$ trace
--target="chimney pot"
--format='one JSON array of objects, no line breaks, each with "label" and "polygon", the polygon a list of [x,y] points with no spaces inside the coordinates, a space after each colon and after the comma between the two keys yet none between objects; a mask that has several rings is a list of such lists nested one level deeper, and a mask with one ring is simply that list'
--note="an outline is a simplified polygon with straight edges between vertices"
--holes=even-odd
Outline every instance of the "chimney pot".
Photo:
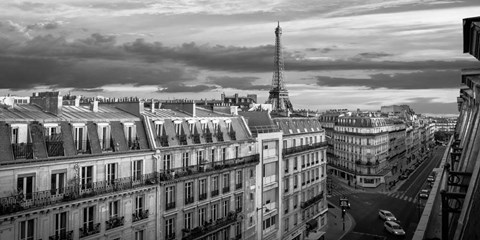
[{"label": "chimney pot", "polygon": [[90,103],[90,110],[93,112],[98,112],[98,101],[95,99],[94,101]]}]

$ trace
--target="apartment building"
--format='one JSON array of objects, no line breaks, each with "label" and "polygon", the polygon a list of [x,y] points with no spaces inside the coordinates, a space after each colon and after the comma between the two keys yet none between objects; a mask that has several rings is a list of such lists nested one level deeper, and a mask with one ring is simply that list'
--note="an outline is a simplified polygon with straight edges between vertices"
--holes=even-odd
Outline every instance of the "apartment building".
[{"label": "apartment building", "polygon": [[334,175],[344,179],[350,184],[355,184],[364,187],[376,187],[385,181],[385,176],[390,170],[388,167],[387,159],[389,147],[389,125],[385,119],[386,118],[362,116],[344,116],[338,118],[337,122],[334,127],[334,154],[329,160],[330,172]]},{"label": "apartment building", "polygon": [[141,118],[116,108],[108,106],[100,106],[95,102],[88,106],[63,106],[61,96],[57,93],[35,93],[30,100],[32,104],[17,105],[0,109],[0,213],[0,239],[9,239],[156,239],[155,217],[157,189],[153,169],[153,155],[146,137]]},{"label": "apartment building", "polygon": [[388,165],[390,166],[392,174],[394,174],[399,171],[406,168],[405,158],[406,150],[405,144],[406,132],[406,125],[403,120],[395,119],[386,119],[389,124],[388,133],[389,140],[388,149]]},{"label": "apartment building", "polygon": [[256,166],[259,162],[259,156],[257,152],[257,146],[243,118],[214,112],[197,107],[194,102],[182,102],[178,103],[162,103],[162,109],[155,109],[155,103],[152,108],[144,110],[143,115],[148,137],[155,152],[154,156],[155,162],[153,169],[159,173],[159,188],[160,196],[157,201],[159,227],[157,239],[182,239],[186,240],[201,239],[209,240],[246,239],[246,235],[252,235],[255,230],[250,228],[247,216],[255,215],[255,206],[251,188],[255,189]]},{"label": "apartment building", "polygon": [[279,127],[283,134],[283,147],[282,151],[283,159],[282,168],[280,172],[283,187],[281,191],[283,205],[282,218],[283,226],[281,230],[282,239],[289,240],[293,239],[297,240],[302,239],[318,239],[322,237],[326,230],[327,218],[326,214],[328,210],[326,199],[326,157],[327,145],[325,135],[325,131],[317,119],[309,118],[292,118],[281,117],[273,119],[274,123]]}]

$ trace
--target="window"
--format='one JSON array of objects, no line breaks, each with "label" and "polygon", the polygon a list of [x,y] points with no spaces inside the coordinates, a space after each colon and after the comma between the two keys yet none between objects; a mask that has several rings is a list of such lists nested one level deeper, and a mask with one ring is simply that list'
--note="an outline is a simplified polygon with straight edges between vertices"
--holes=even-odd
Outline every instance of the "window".
[{"label": "window", "polygon": [[203,200],[207,198],[206,187],[206,179],[202,179],[200,180],[199,181],[199,200]]},{"label": "window", "polygon": [[20,239],[23,240],[34,240],[35,238],[35,228],[34,223],[35,223],[34,219],[29,219],[31,220],[21,221],[19,225],[20,225],[19,230],[20,230],[19,235]]},{"label": "window", "polygon": [[229,190],[230,184],[230,174],[228,173],[223,175],[223,193],[229,192],[230,188]]},{"label": "window", "polygon": [[165,191],[166,201],[166,210],[168,210],[174,208],[175,208],[175,186],[168,186],[170,187],[166,187],[166,193]]},{"label": "window", "polygon": [[213,176],[212,179],[212,191],[218,190],[219,189],[218,176]]},{"label": "window", "polygon": [[17,190],[19,195],[23,195],[24,199],[33,199],[33,191],[35,188],[34,183],[35,177],[31,175],[29,176],[19,176],[17,180]]},{"label": "window", "polygon": [[216,153],[215,155],[216,152],[214,148],[212,148],[210,154],[210,159],[213,163],[215,161],[215,157]]},{"label": "window", "polygon": [[239,158],[239,146],[235,146],[235,158]]},{"label": "window", "polygon": [[296,139],[293,139],[293,147],[296,147]]},{"label": "window", "polygon": [[218,216],[218,204],[212,204],[211,207],[211,218],[213,221],[217,220]]},{"label": "window", "polygon": [[58,236],[65,236],[67,231],[67,212],[61,212],[63,213],[59,213],[55,214],[55,235]]},{"label": "window", "polygon": [[226,160],[226,148],[222,148],[222,157],[221,155],[222,159],[221,158],[222,161]]},{"label": "window", "polygon": [[111,150],[111,144],[110,138],[111,140],[110,130],[110,126],[108,125],[99,125],[98,130],[100,145],[101,149],[104,151]]},{"label": "window", "polygon": [[184,221],[185,219],[184,228],[187,229],[191,229],[192,227],[192,212],[187,212],[189,213],[184,214]]},{"label": "window", "polygon": [[293,170],[297,170],[298,163],[298,159],[296,156],[294,159],[294,163]]},{"label": "window", "polygon": [[285,193],[288,193],[289,189],[289,181],[288,176],[284,181],[284,185]]},{"label": "window", "polygon": [[181,132],[181,126],[180,122],[174,122],[175,130],[176,135],[179,136]]},{"label": "window", "polygon": [[226,217],[230,210],[230,200],[226,200],[224,201],[223,202],[223,207],[222,205],[223,213],[223,217]]},{"label": "window", "polygon": [[235,196],[235,209],[239,212],[241,212],[243,207],[243,194],[239,194]]},{"label": "window", "polygon": [[134,211],[137,215],[142,214],[142,213],[144,209],[144,195],[137,195],[135,198],[135,207]]},{"label": "window", "polygon": [[272,216],[263,221],[263,230],[269,229],[271,227],[275,227],[276,221],[276,216],[278,215],[273,215],[275,216]]},{"label": "window", "polygon": [[63,172],[59,173],[52,173],[51,176],[51,195],[55,195],[64,193],[65,191],[65,175],[67,175]]},{"label": "window", "polygon": [[82,151],[86,150],[87,143],[86,138],[87,140],[86,131],[86,127],[84,126],[75,126],[74,129],[74,140],[77,151],[83,152]]},{"label": "window", "polygon": [[294,195],[293,200],[293,205],[294,203],[293,209],[296,209],[298,204],[298,195]]},{"label": "window", "polygon": [[163,127],[163,123],[159,122],[156,122],[155,124],[155,128],[156,136],[163,136],[164,133],[163,130],[164,132]]},{"label": "window", "polygon": [[305,168],[305,156],[304,155],[300,158],[302,158],[302,168]]},{"label": "window", "polygon": [[135,240],[144,240],[144,230],[138,230],[136,231],[135,232]]},{"label": "window", "polygon": [[284,206],[285,211],[284,209],[285,213],[286,214],[287,214],[289,210],[289,200],[287,199],[288,200],[284,200],[284,205],[283,203]]},{"label": "window", "polygon": [[187,152],[183,152],[182,155],[182,167],[184,168],[188,168],[189,164],[189,153]]},{"label": "window", "polygon": [[294,217],[294,224],[292,225],[296,226],[297,224],[298,219],[298,215],[299,214],[295,213],[293,219]]},{"label": "window", "polygon": [[85,232],[88,232],[94,229],[95,206],[91,206],[89,207],[85,207],[83,210],[83,228]]},{"label": "window", "polygon": [[236,189],[238,189],[242,188],[243,176],[242,178],[243,172],[242,170],[239,171],[237,171],[236,174]]},{"label": "window", "polygon": [[285,218],[284,222],[285,228],[285,232],[288,232],[289,230],[289,221],[288,217],[286,218]]},{"label": "window", "polygon": [[288,173],[289,169],[289,160],[290,159],[286,158],[285,161],[284,165],[285,163],[285,173]]},{"label": "window", "polygon": [[135,160],[137,161],[133,161],[133,176],[134,180],[138,180],[137,181],[142,179],[143,171],[143,160]]},{"label": "window", "polygon": [[172,167],[171,154],[166,154],[163,156],[164,170],[170,170]]},{"label": "window", "polygon": [[197,163],[203,163],[204,161],[204,150],[198,150],[197,153]]},{"label": "window", "polygon": [[298,185],[298,175],[295,175],[294,178],[294,184],[293,188],[296,189]]},{"label": "window", "polygon": [[194,202],[193,189],[193,182],[187,182],[186,184],[185,182],[184,188],[185,200],[185,204],[189,204]]},{"label": "window", "polygon": [[[242,222],[237,222],[236,225],[235,232],[236,236],[240,236],[241,238],[242,232]],[[227,238],[224,239],[228,239],[228,235]]]},{"label": "window", "polygon": [[107,164],[107,169],[106,167],[107,172],[106,174],[107,178],[108,179],[106,179],[109,184],[114,184],[117,177],[117,163],[109,163],[111,164]]},{"label": "window", "polygon": [[170,218],[165,221],[166,230],[165,228],[166,237],[164,238],[168,239],[171,239],[175,238],[175,218]]},{"label": "window", "polygon": [[283,149],[286,149],[287,147],[287,140],[283,140]]},{"label": "window", "polygon": [[136,138],[135,125],[131,124],[126,124],[125,127],[125,136],[129,147],[132,147],[133,141],[137,139]]},{"label": "window", "polygon": [[81,168],[81,181],[82,189],[87,189],[92,188],[93,182],[93,166],[86,166]]},{"label": "window", "polygon": [[119,216],[119,200],[117,200],[115,201],[109,202],[109,217],[111,218],[115,218]]},{"label": "window", "polygon": [[19,129],[17,126],[16,128],[12,128],[12,136],[11,143],[14,144],[18,144],[19,142]]},{"label": "window", "polygon": [[198,212],[199,220],[199,225],[201,226],[205,225],[206,221],[206,209],[204,206],[203,208],[199,208]]}]

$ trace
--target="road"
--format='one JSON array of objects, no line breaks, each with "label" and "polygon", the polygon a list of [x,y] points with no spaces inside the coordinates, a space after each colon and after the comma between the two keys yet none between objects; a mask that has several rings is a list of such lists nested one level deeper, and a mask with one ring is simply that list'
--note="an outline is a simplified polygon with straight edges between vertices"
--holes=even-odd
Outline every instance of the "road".
[{"label": "road", "polygon": [[[340,196],[344,195],[348,197],[352,207],[348,211],[356,221],[356,225],[352,232],[346,235],[342,240],[371,239],[411,239],[418,223],[425,200],[418,201],[417,195],[422,188],[426,188],[426,180],[434,168],[438,166],[443,155],[444,147],[434,149],[430,158],[422,163],[399,188],[397,192],[384,193],[366,192],[362,192],[337,183],[329,200],[338,205]],[[391,235],[383,229],[383,222],[378,216],[378,209],[383,209],[391,211],[397,218],[406,232],[406,237],[398,237]]]}]

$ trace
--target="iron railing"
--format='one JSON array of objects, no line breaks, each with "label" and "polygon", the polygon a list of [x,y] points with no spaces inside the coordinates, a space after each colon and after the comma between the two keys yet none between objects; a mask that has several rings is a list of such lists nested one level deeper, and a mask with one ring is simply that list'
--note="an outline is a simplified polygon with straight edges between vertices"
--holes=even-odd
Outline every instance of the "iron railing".
[{"label": "iron railing", "polygon": [[185,145],[189,144],[187,142],[187,136],[184,134],[180,134],[178,138],[179,138],[179,144],[181,145]]},{"label": "iron railing", "polygon": [[223,186],[223,191],[221,192],[225,193],[228,193],[230,191],[230,187],[228,186],[224,187]]},{"label": "iron railing", "polygon": [[57,134],[53,134],[48,136],[45,136],[45,140],[47,151],[47,153],[49,157],[60,156],[64,156],[64,151],[62,134],[58,133]]},{"label": "iron railing", "polygon": [[321,141],[323,142],[312,143],[307,145],[303,145],[294,147],[286,148],[283,149],[283,155],[286,155],[304,151],[314,149],[325,146],[327,146],[327,142],[325,141]]},{"label": "iron railing", "polygon": [[237,183],[236,185],[236,189],[241,189],[243,185],[241,184],[243,183]]},{"label": "iron railing", "polygon": [[324,191],[320,192],[321,193],[317,195],[310,199],[306,201],[301,203],[300,207],[303,209],[307,208],[312,205],[320,201],[324,198],[324,193],[322,192]]},{"label": "iron railing", "polygon": [[12,146],[13,154],[15,159],[33,159],[33,144],[31,143],[13,143]]},{"label": "iron railing", "polygon": [[198,134],[194,134],[192,135],[194,143],[196,144],[200,144],[201,143],[200,139],[200,135]]},{"label": "iron railing", "polygon": [[136,178],[132,177],[119,178],[112,181],[106,181],[92,182],[87,185],[81,185],[77,179],[77,183],[66,187],[49,190],[32,192],[27,199],[24,194],[14,194],[11,196],[0,198],[0,215],[5,215],[29,209],[42,208],[58,202],[66,202],[89,197],[120,191],[132,189],[148,185],[156,184],[158,181],[158,172],[137,176]]},{"label": "iron railing", "polygon": [[140,210],[136,211],[136,212],[132,214],[132,222],[135,222],[148,218],[149,214],[149,210]]},{"label": "iron railing", "polygon": [[108,230],[119,227],[124,225],[124,219],[123,215],[122,217],[116,216],[118,217],[112,217],[108,220],[106,222],[106,230]]},{"label": "iron railing", "polygon": [[183,231],[182,231],[184,235],[182,239],[183,240],[190,240],[199,238],[221,229],[224,227],[236,222],[238,213],[233,211],[230,211],[226,217],[217,219],[216,221],[211,220],[203,225],[192,229],[183,229]]},{"label": "iron railing", "polygon": [[100,232],[100,223],[96,223],[98,224],[88,224],[87,226],[83,225],[86,227],[79,228],[79,232],[80,238],[86,237],[91,235],[96,234]]},{"label": "iron railing", "polygon": [[165,181],[177,179],[183,177],[193,177],[199,174],[207,172],[220,170],[227,169],[233,167],[240,166],[251,163],[255,163],[259,161],[259,154],[254,154],[256,155],[252,155],[244,157],[212,162],[204,162],[198,165],[194,165],[186,167],[173,168],[165,170],[160,170],[160,180]]},{"label": "iron railing", "polygon": [[207,132],[206,134],[205,132],[205,138],[207,143],[212,143],[213,142],[213,138],[212,133]]},{"label": "iron railing", "polygon": [[223,132],[221,132],[219,131],[216,135],[218,141],[222,141],[223,142],[224,141]]},{"label": "iron railing", "polygon": [[140,139],[136,138],[132,140],[128,140],[127,142],[128,148],[130,150],[140,150],[140,145],[139,140]]},{"label": "iron railing", "polygon": [[215,197],[215,196],[219,195],[219,191],[217,188],[216,190],[212,190],[211,193],[211,197]]},{"label": "iron railing", "polygon": [[201,193],[203,194],[199,194],[199,201],[207,199],[207,193]]},{"label": "iron railing", "polygon": [[159,143],[162,147],[168,147],[169,145],[168,140],[168,136],[166,135],[162,135],[164,136],[157,136],[157,139]]},{"label": "iron railing", "polygon": [[190,204],[194,202],[194,197],[192,196],[193,197],[189,197],[185,198],[185,205]]},{"label": "iron railing", "polygon": [[90,140],[86,140],[78,141],[80,140],[75,140],[74,143],[75,146],[77,151],[77,154],[91,154]]},{"label": "iron railing", "polygon": [[49,236],[49,240],[72,240],[73,238],[73,230],[69,231],[61,231],[55,235]]},{"label": "iron railing", "polygon": [[166,205],[166,210],[174,209],[176,206],[176,202],[167,202]]},{"label": "iron railing", "polygon": [[231,140],[235,141],[236,139],[236,132],[232,130],[229,132],[229,136]]},{"label": "iron railing", "polygon": [[115,152],[115,147],[113,138],[109,138],[105,139],[100,139],[101,147],[102,151],[105,152]]}]

